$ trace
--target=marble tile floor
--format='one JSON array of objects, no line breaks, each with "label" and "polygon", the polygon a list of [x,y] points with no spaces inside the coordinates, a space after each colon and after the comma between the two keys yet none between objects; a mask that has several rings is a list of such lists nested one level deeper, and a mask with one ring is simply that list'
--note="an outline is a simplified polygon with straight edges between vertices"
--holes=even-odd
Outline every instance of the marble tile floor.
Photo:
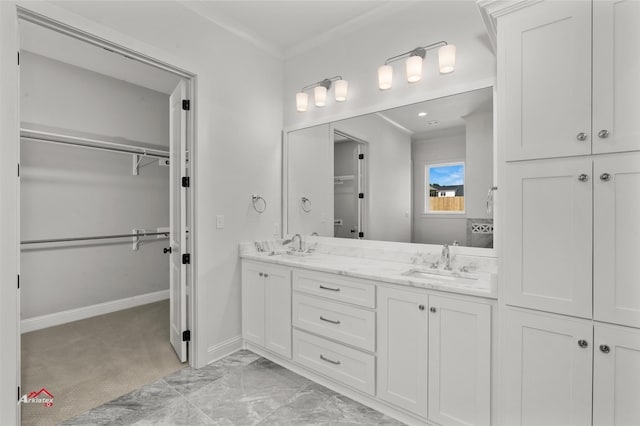
[{"label": "marble tile floor", "polygon": [[199,370],[185,368],[62,423],[64,425],[296,425],[400,425],[403,424],[376,411],[309,380],[249,351],[242,350]]}]

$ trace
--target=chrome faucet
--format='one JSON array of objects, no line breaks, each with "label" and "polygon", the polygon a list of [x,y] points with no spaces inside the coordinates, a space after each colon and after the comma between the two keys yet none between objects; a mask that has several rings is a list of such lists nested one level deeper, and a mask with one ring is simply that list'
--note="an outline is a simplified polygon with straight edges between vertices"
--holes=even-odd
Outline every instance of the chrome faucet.
[{"label": "chrome faucet", "polygon": [[442,253],[441,254],[443,263],[445,264],[444,269],[448,271],[452,270],[451,269],[451,264],[450,249],[448,244],[444,244],[442,249]]},{"label": "chrome faucet", "polygon": [[294,242],[297,237],[299,242],[299,247],[298,251],[301,252],[303,251],[302,244],[303,244],[302,240],[302,236],[300,234],[296,234],[291,238],[290,242]]}]

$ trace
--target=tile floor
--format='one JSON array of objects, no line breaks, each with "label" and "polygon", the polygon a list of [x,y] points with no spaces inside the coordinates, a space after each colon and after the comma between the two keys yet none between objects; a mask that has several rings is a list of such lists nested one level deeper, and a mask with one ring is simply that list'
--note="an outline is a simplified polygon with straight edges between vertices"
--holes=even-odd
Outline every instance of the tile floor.
[{"label": "tile floor", "polygon": [[240,351],[199,370],[185,368],[76,417],[65,421],[62,425],[179,425],[183,424],[200,425],[401,425],[401,423],[294,373],[248,351]]}]

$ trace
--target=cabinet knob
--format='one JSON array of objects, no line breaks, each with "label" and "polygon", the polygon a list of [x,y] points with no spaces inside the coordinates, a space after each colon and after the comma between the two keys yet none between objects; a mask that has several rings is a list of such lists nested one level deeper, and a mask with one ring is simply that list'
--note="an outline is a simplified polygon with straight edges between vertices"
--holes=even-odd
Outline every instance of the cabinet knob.
[{"label": "cabinet knob", "polygon": [[261,272],[259,272],[259,276],[261,277],[265,275]]},{"label": "cabinet knob", "polygon": [[419,310],[423,311],[425,308],[426,307],[422,304],[421,304],[418,306]]},{"label": "cabinet knob", "polygon": [[579,141],[585,141],[587,139],[588,135],[586,132],[581,132],[576,135],[576,139]]},{"label": "cabinet knob", "polygon": [[430,307],[430,312],[432,313],[436,313],[436,311],[437,311],[435,307]]},{"label": "cabinet knob", "polygon": [[585,340],[580,340],[579,339],[578,344],[581,348],[587,348],[588,346],[588,342]]},{"label": "cabinet knob", "polygon": [[590,177],[586,174],[581,174],[578,176],[578,180],[581,182],[587,182],[589,178]]},{"label": "cabinet knob", "polygon": [[611,177],[612,176],[608,173],[604,173],[600,175],[600,179],[603,181],[610,181]]},{"label": "cabinet knob", "polygon": [[268,276],[268,274],[266,273],[264,273],[264,277],[267,278]]},{"label": "cabinet knob", "polygon": [[610,134],[611,133],[607,130],[605,129],[598,131],[598,137],[602,139],[608,138],[608,137]]},{"label": "cabinet knob", "polygon": [[610,347],[608,345],[604,344],[602,345],[600,345],[599,348],[601,351],[602,352],[606,354],[610,352]]}]

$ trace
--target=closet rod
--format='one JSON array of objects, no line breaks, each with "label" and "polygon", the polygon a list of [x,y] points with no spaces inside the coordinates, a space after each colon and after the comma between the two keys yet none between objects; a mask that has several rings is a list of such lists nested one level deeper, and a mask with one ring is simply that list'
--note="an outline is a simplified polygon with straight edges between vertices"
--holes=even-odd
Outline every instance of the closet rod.
[{"label": "closet rod", "polygon": [[30,240],[21,241],[21,244],[31,244],[52,243],[63,242],[84,241],[91,240],[112,239],[132,237],[141,237],[163,235],[168,237],[170,232],[153,232],[149,233],[145,232],[143,233],[134,233],[113,235],[82,237],[66,238],[52,239]]},{"label": "closet rod", "polygon": [[20,128],[20,138],[27,140],[32,140],[42,142],[46,142],[98,149],[139,155],[157,158],[169,158],[169,152],[157,149],[140,147],[102,140],[79,137]]}]

